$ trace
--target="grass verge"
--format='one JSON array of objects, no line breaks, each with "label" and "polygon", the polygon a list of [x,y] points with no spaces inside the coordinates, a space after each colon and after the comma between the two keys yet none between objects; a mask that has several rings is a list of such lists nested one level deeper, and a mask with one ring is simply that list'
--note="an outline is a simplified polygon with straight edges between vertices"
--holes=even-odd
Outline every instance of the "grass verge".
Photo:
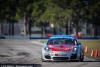
[{"label": "grass verge", "polygon": [[[79,40],[79,42],[81,42],[84,47],[85,50],[86,46],[88,47],[88,52],[84,54],[86,55],[84,56],[91,58],[100,60],[100,40]],[[94,51],[94,56],[97,49],[99,53],[99,56],[97,57],[93,56],[95,57],[91,57],[91,53],[93,49]]]},{"label": "grass verge", "polygon": [[[88,51],[89,52],[85,53],[85,56],[93,59],[97,59],[100,60],[100,40],[79,40],[77,41],[81,42],[85,50],[86,46],[88,47]],[[99,56],[97,57],[93,56],[95,57],[91,57],[91,53],[93,49],[94,50],[94,54],[95,56],[95,51],[98,50],[99,54]],[[46,40],[42,40],[39,42],[43,42],[41,43],[48,41]]]}]

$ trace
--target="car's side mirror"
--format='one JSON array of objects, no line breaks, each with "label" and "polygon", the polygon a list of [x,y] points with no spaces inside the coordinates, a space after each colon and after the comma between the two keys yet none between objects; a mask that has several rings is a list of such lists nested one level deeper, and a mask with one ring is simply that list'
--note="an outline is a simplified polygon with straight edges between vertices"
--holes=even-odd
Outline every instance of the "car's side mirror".
[{"label": "car's side mirror", "polygon": [[81,43],[79,42],[77,42],[77,45],[81,45]]},{"label": "car's side mirror", "polygon": [[47,45],[47,42],[44,42],[44,45]]}]

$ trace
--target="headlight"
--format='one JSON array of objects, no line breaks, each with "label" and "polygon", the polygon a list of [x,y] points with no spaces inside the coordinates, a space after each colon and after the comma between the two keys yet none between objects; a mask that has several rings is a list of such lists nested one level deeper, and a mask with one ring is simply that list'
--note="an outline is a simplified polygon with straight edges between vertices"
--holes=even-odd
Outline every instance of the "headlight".
[{"label": "headlight", "polygon": [[77,51],[77,47],[74,47],[73,50],[75,53]]},{"label": "headlight", "polygon": [[49,51],[50,49],[47,45],[45,48],[46,51]]}]

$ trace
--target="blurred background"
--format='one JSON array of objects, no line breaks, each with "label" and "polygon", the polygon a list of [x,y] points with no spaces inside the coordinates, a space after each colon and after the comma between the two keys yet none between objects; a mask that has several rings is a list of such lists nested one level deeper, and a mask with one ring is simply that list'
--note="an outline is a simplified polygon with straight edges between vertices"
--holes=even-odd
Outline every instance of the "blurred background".
[{"label": "blurred background", "polygon": [[100,37],[100,5],[100,1],[98,0],[0,0],[0,36],[26,36],[43,37],[50,37],[52,35],[58,35],[56,34],[62,35],[62,34],[79,36],[80,38],[83,37]]}]

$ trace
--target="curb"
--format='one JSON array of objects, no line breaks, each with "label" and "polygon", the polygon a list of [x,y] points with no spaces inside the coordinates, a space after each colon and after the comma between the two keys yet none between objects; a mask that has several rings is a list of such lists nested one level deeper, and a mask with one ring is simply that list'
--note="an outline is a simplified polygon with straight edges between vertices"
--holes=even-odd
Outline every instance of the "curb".
[{"label": "curb", "polygon": [[84,58],[88,61],[100,61],[100,60],[88,58],[89,57],[84,56]]}]

